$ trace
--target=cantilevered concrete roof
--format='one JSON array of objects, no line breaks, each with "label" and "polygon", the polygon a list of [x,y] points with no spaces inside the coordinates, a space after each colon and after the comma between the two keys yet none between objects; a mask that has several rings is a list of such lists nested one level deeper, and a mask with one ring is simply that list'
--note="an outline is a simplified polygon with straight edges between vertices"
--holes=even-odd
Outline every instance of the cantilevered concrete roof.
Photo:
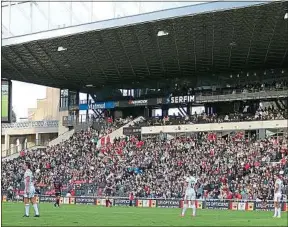
[{"label": "cantilevered concrete roof", "polygon": [[[62,88],[85,90],[85,85],[92,85],[98,87],[109,85],[119,86],[123,84],[137,86],[146,86],[151,81],[164,80],[172,78],[189,78],[194,79],[201,75],[207,74],[237,72],[248,70],[257,70],[287,67],[288,63],[287,51],[288,47],[288,21],[283,19],[288,6],[287,1],[282,2],[215,2],[196,5],[133,16],[98,22],[11,38],[2,40],[2,77],[15,80]],[[66,51],[58,51],[58,47],[63,47]],[[159,31],[167,35],[161,36],[157,35]]]}]

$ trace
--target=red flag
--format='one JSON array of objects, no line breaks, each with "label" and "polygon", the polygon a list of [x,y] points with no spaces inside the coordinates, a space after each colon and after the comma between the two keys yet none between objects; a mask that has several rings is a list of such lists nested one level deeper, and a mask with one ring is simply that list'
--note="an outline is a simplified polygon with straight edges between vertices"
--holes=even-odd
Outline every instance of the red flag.
[{"label": "red flag", "polygon": [[102,137],[100,141],[101,141],[101,145],[104,146],[105,144],[105,137]]},{"label": "red flag", "polygon": [[109,134],[106,138],[106,143],[110,143],[110,137]]}]

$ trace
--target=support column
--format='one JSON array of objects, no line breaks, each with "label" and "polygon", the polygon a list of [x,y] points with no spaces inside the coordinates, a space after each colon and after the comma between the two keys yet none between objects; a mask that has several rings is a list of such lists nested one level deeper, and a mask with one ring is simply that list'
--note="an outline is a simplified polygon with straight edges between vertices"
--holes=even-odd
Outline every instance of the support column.
[{"label": "support column", "polygon": [[10,136],[7,134],[5,134],[5,144],[4,149],[7,153],[10,148]]},{"label": "support column", "polygon": [[187,105],[187,111],[186,109],[187,113],[187,116],[191,116],[191,104],[189,102]]},{"label": "support column", "polygon": [[[87,93],[86,100],[87,105],[89,106],[89,93]],[[86,111],[86,119],[89,119],[89,107]]]},{"label": "support column", "polygon": [[38,146],[41,144],[41,134],[40,133],[36,133],[35,145]]}]

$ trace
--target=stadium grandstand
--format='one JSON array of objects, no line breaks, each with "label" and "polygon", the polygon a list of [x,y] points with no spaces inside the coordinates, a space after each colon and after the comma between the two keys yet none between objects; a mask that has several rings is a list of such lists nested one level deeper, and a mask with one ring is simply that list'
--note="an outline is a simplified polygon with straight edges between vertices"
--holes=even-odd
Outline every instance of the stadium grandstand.
[{"label": "stadium grandstand", "polygon": [[[51,29],[48,22],[48,30],[27,34],[13,35],[10,29],[6,27],[6,35],[2,40],[2,78],[47,86],[59,89],[57,110],[59,119],[55,121],[28,121],[24,129],[35,129],[37,139],[47,130],[55,135],[55,129],[59,136],[47,144],[31,149],[27,148],[7,153],[7,157],[2,158],[2,200],[19,200],[24,193],[23,170],[18,166],[27,161],[31,162],[40,202],[54,201],[55,190],[51,186],[56,175],[64,185],[61,203],[103,205],[106,197],[113,198],[112,206],[126,206],[133,199],[133,205],[140,207],[183,207],[183,178],[190,175],[197,177],[196,194],[199,209],[265,210],[273,210],[274,183],[280,171],[283,175],[283,195],[288,194],[288,38],[288,1],[262,2],[225,2],[215,1],[167,9],[100,21]],[[288,211],[287,197],[283,196],[282,211]],[[2,133],[2,138],[8,139],[10,135]],[[85,99],[81,99],[79,94],[85,94]],[[222,200],[219,204],[208,202]],[[10,3],[1,7],[13,7]],[[8,122],[5,128],[13,127]]]}]

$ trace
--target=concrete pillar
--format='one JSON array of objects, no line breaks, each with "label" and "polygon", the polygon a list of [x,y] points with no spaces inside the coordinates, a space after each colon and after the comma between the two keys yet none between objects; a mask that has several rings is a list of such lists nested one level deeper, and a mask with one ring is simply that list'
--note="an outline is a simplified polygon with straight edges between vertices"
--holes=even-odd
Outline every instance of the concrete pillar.
[{"label": "concrete pillar", "polygon": [[9,150],[10,148],[10,136],[7,134],[5,134],[5,143],[4,150]]},{"label": "concrete pillar", "polygon": [[36,146],[41,145],[41,134],[40,133],[36,133],[36,139],[35,144]]}]

